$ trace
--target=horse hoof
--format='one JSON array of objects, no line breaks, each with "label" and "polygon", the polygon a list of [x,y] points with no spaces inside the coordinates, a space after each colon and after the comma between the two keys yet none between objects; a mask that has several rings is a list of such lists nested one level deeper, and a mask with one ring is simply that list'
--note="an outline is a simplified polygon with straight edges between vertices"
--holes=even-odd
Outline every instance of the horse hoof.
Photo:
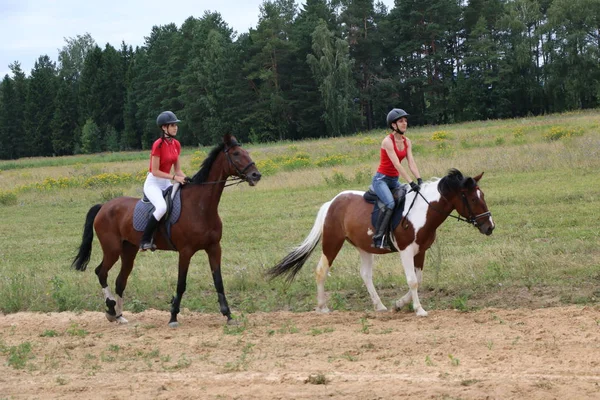
[{"label": "horse hoof", "polygon": [[328,307],[326,306],[324,307],[318,307],[314,310],[318,313],[325,314],[330,313],[330,311]]},{"label": "horse hoof", "polygon": [[394,307],[393,307],[395,311],[400,311],[405,305],[405,303],[401,300],[397,300],[399,301],[395,302]]},{"label": "horse hoof", "polygon": [[416,315],[419,317],[427,317],[428,315],[428,313],[422,308],[421,308],[416,311]]},{"label": "horse hoof", "polygon": [[176,321],[172,322],[169,322],[169,327],[173,328],[177,328],[179,325],[180,324]]},{"label": "horse hoof", "polygon": [[231,326],[235,326],[239,325],[239,321],[235,319],[231,318],[227,320],[227,325]]},{"label": "horse hoof", "polygon": [[128,322],[129,321],[122,316],[118,316],[120,317],[116,318],[116,322],[119,324],[127,324]]},{"label": "horse hoof", "polygon": [[383,305],[379,305],[381,306],[377,306],[375,310],[377,312],[384,312],[388,311],[388,308]]},{"label": "horse hoof", "polygon": [[117,321],[117,317],[114,315],[112,315],[107,312],[105,312],[105,315],[108,321],[111,322],[115,322]]}]

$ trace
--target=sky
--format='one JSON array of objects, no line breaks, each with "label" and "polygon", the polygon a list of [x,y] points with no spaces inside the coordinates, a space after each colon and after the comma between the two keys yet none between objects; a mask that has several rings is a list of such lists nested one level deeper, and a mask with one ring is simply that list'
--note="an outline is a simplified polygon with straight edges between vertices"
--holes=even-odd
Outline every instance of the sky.
[{"label": "sky", "polygon": [[[152,27],[174,23],[179,27],[190,15],[200,19],[206,11],[215,11],[220,13],[224,21],[240,35],[257,26],[260,6],[265,0],[120,0],[0,0],[0,81],[6,74],[10,74],[9,64],[15,61],[19,61],[24,72],[28,75],[39,57],[47,54],[53,62],[57,62],[59,50],[66,44],[65,38],[72,38],[89,33],[101,49],[108,43],[118,49],[123,41],[134,48],[144,44],[144,37],[150,34]],[[393,6],[395,0],[381,0],[390,10]],[[303,4],[303,0],[295,0],[299,5]]]}]

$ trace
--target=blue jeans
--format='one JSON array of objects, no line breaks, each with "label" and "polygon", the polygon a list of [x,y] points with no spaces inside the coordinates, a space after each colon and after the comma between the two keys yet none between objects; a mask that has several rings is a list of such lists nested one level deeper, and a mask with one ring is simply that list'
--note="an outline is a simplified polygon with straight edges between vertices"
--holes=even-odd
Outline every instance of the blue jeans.
[{"label": "blue jeans", "polygon": [[400,183],[397,177],[391,177],[378,172],[376,172],[372,180],[372,185],[375,192],[380,200],[385,204],[388,209],[393,209],[395,204],[392,192],[396,188],[400,187]]}]

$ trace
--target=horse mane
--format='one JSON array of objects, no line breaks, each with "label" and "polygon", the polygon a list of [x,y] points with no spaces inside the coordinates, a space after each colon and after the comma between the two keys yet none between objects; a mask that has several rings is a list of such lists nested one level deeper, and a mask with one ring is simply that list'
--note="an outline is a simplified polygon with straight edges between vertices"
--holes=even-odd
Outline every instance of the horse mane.
[{"label": "horse mane", "polygon": [[449,170],[447,175],[441,179],[438,185],[438,190],[442,196],[448,196],[462,189],[472,190],[477,186],[477,182],[471,177],[464,177],[462,173],[457,169],[453,168]]},{"label": "horse mane", "polygon": [[225,147],[225,143],[221,143],[212,149],[207,158],[203,161],[199,170],[191,179],[190,184],[201,184],[205,182],[208,178],[209,173],[212,166],[219,154],[223,151]]}]

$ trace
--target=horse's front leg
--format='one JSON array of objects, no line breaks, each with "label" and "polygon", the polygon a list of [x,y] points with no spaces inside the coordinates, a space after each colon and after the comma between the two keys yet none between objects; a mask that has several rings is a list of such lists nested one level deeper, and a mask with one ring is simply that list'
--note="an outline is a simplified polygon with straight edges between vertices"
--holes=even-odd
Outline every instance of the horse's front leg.
[{"label": "horse's front leg", "polygon": [[417,315],[418,316],[427,316],[428,314],[421,305],[418,295],[419,280],[417,276],[418,275],[415,269],[415,264],[414,255],[417,250],[416,244],[412,244],[412,245],[401,251],[400,255],[410,292],[397,302],[397,306],[404,298],[409,297],[409,293],[412,300],[413,308]]},{"label": "horse's front leg", "polygon": [[180,251],[179,254],[178,282],[177,283],[176,296],[173,297],[171,303],[171,317],[169,323],[169,327],[177,327],[179,324],[177,320],[177,316],[180,311],[180,305],[183,295],[186,291],[186,287],[187,275],[192,254],[190,254],[184,251]]},{"label": "horse's front leg", "polygon": [[217,243],[206,249],[208,256],[215,287],[218,295],[218,299],[221,313],[227,317],[227,321],[229,324],[232,320],[230,309],[224,292],[224,287],[221,272],[221,248],[219,243]]},{"label": "horse's front leg", "polygon": [[[418,285],[420,288],[422,281],[422,275],[425,255],[425,251],[421,251],[416,255],[414,257],[414,267]],[[395,303],[394,308],[397,311],[401,310],[405,305],[409,304],[412,300],[412,293],[410,288],[407,293],[400,299]]]}]

